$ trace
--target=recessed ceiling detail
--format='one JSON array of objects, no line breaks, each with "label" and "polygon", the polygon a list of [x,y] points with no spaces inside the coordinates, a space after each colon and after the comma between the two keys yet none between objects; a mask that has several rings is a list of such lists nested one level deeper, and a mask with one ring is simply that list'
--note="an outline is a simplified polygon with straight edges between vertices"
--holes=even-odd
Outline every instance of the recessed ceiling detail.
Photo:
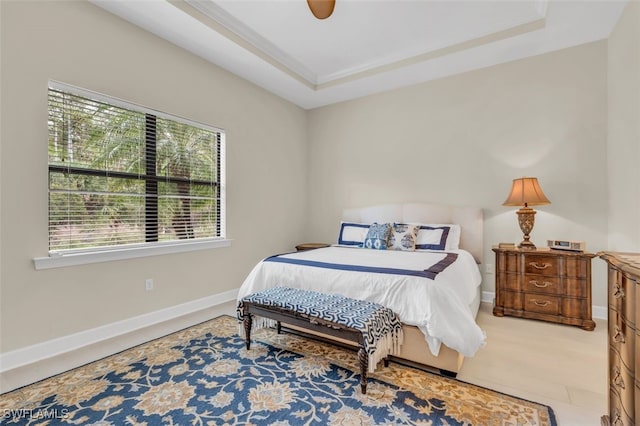
[{"label": "recessed ceiling detail", "polygon": [[[219,24],[234,35],[237,43],[247,49],[256,49],[291,72],[292,76],[304,79],[316,91],[337,82],[352,80],[358,75],[365,76],[399,67],[542,28],[544,24],[545,0],[530,2],[479,2],[377,1],[344,1],[333,21],[316,23],[300,12],[306,13],[303,1],[269,1],[185,0],[193,9],[175,2],[174,5],[213,29]],[[217,24],[211,25],[209,20],[193,10],[197,10]],[[275,18],[268,20],[261,18],[270,15]]]},{"label": "recessed ceiling detail", "polygon": [[625,2],[562,1],[532,0],[511,1],[338,0],[330,19],[318,20],[312,15],[305,0],[163,0],[142,1],[122,0],[90,0],[95,4],[266,89],[307,109],[518,59],[580,44],[607,38],[624,8]]}]

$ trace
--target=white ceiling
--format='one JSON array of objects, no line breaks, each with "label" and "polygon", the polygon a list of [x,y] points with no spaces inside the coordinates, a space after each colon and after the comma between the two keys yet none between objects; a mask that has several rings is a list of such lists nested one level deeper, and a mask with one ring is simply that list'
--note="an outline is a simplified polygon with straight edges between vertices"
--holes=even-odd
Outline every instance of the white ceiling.
[{"label": "white ceiling", "polygon": [[333,15],[325,20],[314,19],[305,0],[90,0],[91,2],[304,108],[309,109],[488,66],[607,38],[618,20],[626,3],[621,0],[571,0],[567,1],[545,0],[439,0],[337,0]]}]

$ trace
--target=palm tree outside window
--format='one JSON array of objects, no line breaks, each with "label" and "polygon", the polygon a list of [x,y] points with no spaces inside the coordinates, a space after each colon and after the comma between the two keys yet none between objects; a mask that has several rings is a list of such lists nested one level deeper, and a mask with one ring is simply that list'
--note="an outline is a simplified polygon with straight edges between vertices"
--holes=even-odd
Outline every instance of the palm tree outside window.
[{"label": "palm tree outside window", "polygon": [[51,82],[48,94],[49,160],[49,253],[90,250],[123,246],[158,244],[202,239],[223,238],[224,197],[221,188],[223,181],[223,156],[224,132],[219,129],[58,83]]}]

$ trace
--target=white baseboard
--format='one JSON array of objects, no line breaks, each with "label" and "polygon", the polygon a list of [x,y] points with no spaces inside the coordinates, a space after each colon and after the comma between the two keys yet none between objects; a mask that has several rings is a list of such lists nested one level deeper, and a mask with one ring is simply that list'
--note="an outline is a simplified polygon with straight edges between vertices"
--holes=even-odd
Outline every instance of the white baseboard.
[{"label": "white baseboard", "polygon": [[237,299],[238,288],[228,291],[138,316],[73,334],[54,339],[41,343],[0,354],[0,373],[4,372],[73,351],[109,339],[116,337],[147,327],[225,303]]},{"label": "white baseboard", "polygon": [[593,305],[592,308],[592,314],[593,318],[603,319],[607,320],[608,318],[608,308],[605,306],[599,306]]},{"label": "white baseboard", "polygon": [[489,303],[493,304],[493,303],[495,296],[495,292],[492,292],[482,291],[481,300],[481,302],[485,303]]},{"label": "white baseboard", "polygon": [[[0,375],[4,376],[0,383],[0,393],[5,392],[81,365],[97,358],[84,359],[78,358],[70,361],[60,362],[49,362],[53,360],[59,360],[68,354],[76,352],[84,353],[89,348],[96,344],[143,329],[165,323],[170,324],[169,328],[163,326],[166,333],[179,330],[170,327],[187,327],[205,319],[196,320],[188,315],[200,312],[199,316],[212,314],[202,311],[235,300],[239,289],[234,289],[228,291],[124,320],[113,323],[12,351],[0,354]],[[593,306],[593,318],[607,319],[607,307]],[[493,303],[495,292],[482,292],[482,302]],[[19,371],[18,378],[14,378],[13,383],[1,383],[7,382],[5,374],[12,371]],[[28,366],[47,360],[47,367],[34,369]],[[117,341],[121,344],[129,343],[140,344],[144,341],[132,341],[121,338]],[[99,357],[110,355],[113,350],[112,343],[109,343],[109,349]],[[115,345],[116,351],[125,349],[125,347],[120,348]],[[184,317],[182,321],[169,321]],[[165,334],[157,334],[157,338]]]},{"label": "white baseboard", "polygon": [[[602,306],[592,305],[592,317],[599,319],[607,319],[607,313],[608,311],[606,306]],[[490,303],[492,304],[495,297],[495,292],[482,291],[482,297],[481,301],[486,303]]]}]

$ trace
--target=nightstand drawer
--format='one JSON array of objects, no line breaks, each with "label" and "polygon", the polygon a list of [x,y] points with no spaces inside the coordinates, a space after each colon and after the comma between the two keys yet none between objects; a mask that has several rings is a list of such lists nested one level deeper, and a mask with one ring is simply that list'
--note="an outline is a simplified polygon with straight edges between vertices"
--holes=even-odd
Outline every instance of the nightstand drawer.
[{"label": "nightstand drawer", "polygon": [[526,274],[536,274],[548,276],[557,276],[559,271],[559,261],[557,256],[524,255],[524,269]]},{"label": "nightstand drawer", "polygon": [[534,312],[554,315],[558,315],[560,312],[560,298],[558,297],[536,294],[530,294],[524,293],[524,310],[530,312]]},{"label": "nightstand drawer", "polygon": [[560,278],[541,275],[525,274],[523,281],[523,290],[526,292],[535,292],[549,294],[563,294]]}]

